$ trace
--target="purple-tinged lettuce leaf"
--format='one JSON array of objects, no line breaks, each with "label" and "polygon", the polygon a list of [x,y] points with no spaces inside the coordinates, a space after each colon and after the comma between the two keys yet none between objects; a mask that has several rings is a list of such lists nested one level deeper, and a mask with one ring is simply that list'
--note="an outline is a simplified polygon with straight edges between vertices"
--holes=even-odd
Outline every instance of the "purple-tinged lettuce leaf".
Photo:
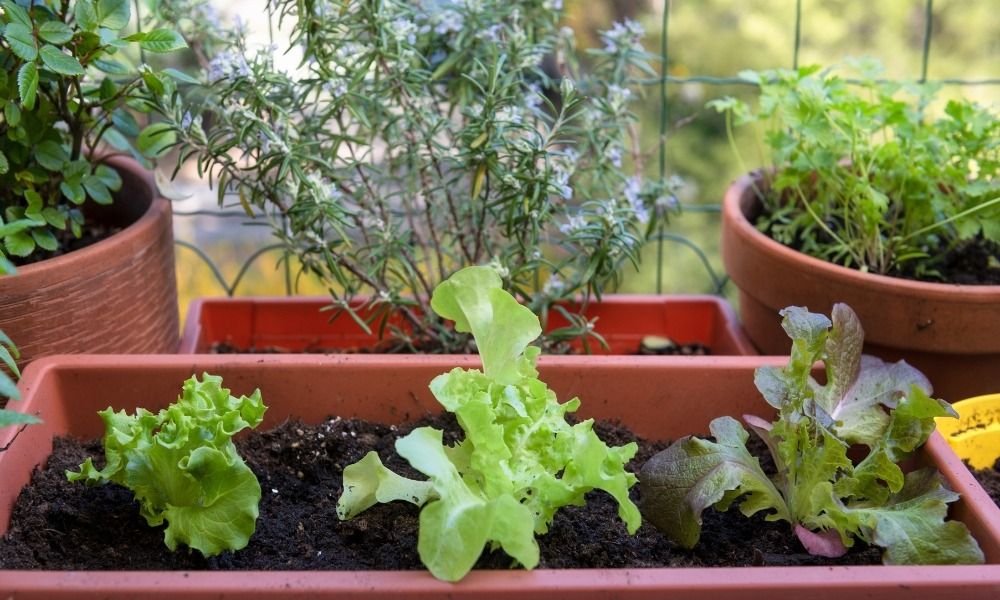
[{"label": "purple-tinged lettuce leaf", "polygon": [[239,431],[259,425],[266,410],[258,389],[250,396],[232,397],[228,389],[222,388],[222,378],[205,373],[199,382],[195,376],[184,382],[182,394],[174,404],[156,414],[140,408],[132,415],[109,408],[99,412],[106,429],[104,440],[106,466],[98,471],[88,457],[77,472],[67,471],[67,479],[92,485],[113,482],[131,489],[140,505],[140,512],[150,526],[168,524],[164,532],[164,542],[173,551],[182,543],[208,556],[245,547],[255,528],[261,491],[257,479],[239,455],[231,439]]},{"label": "purple-tinged lettuce leaf", "polygon": [[800,525],[796,524],[793,529],[797,537],[810,554],[830,558],[837,558],[842,556],[847,553],[848,548],[842,542],[839,534],[834,530],[828,530],[820,532],[814,532]]},{"label": "purple-tinged lettuce leaf", "polygon": [[741,511],[748,516],[762,510],[773,510],[769,520],[789,520],[789,512],[781,495],[760,467],[758,460],[749,454],[745,446],[748,435],[738,421],[729,417],[721,417],[712,421],[709,427],[715,442],[688,436],[679,440],[647,461],[640,472],[642,511],[644,517],[682,546],[690,548],[696,544],[700,536],[703,510],[713,506],[727,505],[740,496],[745,496],[740,506]]}]

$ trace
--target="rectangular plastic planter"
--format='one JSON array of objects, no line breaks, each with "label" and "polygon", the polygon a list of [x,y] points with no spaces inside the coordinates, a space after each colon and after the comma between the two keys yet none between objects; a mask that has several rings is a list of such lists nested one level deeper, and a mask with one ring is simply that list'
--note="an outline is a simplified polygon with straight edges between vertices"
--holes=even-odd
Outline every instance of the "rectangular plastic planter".
[{"label": "rectangular plastic planter", "polygon": [[[280,347],[291,352],[299,352],[311,348],[370,347],[378,341],[377,336],[367,334],[345,313],[330,323],[331,312],[319,310],[331,304],[329,297],[252,297],[248,298],[201,298],[190,303],[179,353],[207,353],[215,343],[228,343],[240,348]],[[597,343],[590,345],[595,353],[626,354],[636,352],[644,335],[666,336],[679,344],[697,342],[710,347],[714,355],[754,355],[756,351],[745,335],[730,305],[724,299],[706,295],[657,296],[651,295],[605,295],[601,301],[590,303],[585,314],[589,318],[598,317],[595,328],[608,342],[611,351],[602,350]],[[565,319],[555,311],[549,311],[549,330],[567,325]]]},{"label": "rectangular plastic planter", "polygon": [[[236,598],[243,600],[273,596],[285,598],[551,598],[765,598],[769,600],[838,599],[876,597],[882,600],[909,598],[997,598],[1000,593],[1000,512],[941,437],[936,433],[914,463],[936,465],[963,499],[952,506],[951,515],[967,524],[983,548],[988,564],[980,566],[848,567],[781,567],[475,571],[457,585],[438,581],[425,571],[389,572],[114,572],[0,571],[0,598]],[[117,409],[134,410],[138,401],[154,411],[176,398],[181,380],[204,370],[224,376],[226,385],[239,395],[259,386],[269,407],[263,427],[272,427],[293,414],[313,423],[333,414],[396,423],[439,409],[426,387],[432,377],[452,367],[476,365],[475,357],[297,356],[77,356],[42,359],[30,365],[21,384],[25,397],[10,408],[38,414],[45,423],[27,428],[15,439],[11,429],[0,432],[0,444],[14,443],[0,457],[0,534],[9,525],[10,511],[18,492],[50,452],[53,435],[97,436],[103,431],[96,411],[111,404]],[[766,406],[752,385],[754,367],[783,363],[776,357],[697,357],[686,364],[637,362],[630,357],[599,357],[585,371],[563,357],[542,357],[540,372],[564,401],[577,394],[582,398],[581,416],[621,420],[640,435],[656,439],[706,432],[708,422],[719,415],[765,414]]]}]

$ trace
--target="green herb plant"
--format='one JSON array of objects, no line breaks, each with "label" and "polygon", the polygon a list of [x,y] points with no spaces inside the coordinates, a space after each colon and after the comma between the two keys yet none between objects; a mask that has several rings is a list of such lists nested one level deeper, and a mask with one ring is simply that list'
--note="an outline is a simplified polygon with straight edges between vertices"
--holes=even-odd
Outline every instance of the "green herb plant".
[{"label": "green herb plant", "polygon": [[860,78],[853,81],[814,66],[800,69],[741,73],[742,78],[760,86],[758,110],[732,97],[709,104],[725,114],[731,141],[733,125],[760,124],[774,164],[773,174],[765,176],[766,188],[759,190],[764,208],[756,226],[776,240],[815,257],[868,272],[940,281],[942,259],[961,246],[982,246],[995,257],[1000,244],[1000,121],[997,114],[969,100],[949,100],[938,117],[933,108],[937,87],[880,80],[881,68],[876,61],[853,61]]},{"label": "green herb plant", "polygon": [[452,447],[443,445],[441,431],[421,426],[396,441],[396,452],[429,479],[422,481],[407,479],[385,468],[375,451],[344,470],[343,494],[338,503],[338,517],[347,520],[377,503],[403,500],[421,506],[418,546],[419,557],[435,577],[450,581],[459,580],[471,569],[488,543],[491,549],[499,547],[529,570],[539,562],[539,549],[534,535],[545,533],[556,511],[564,505],[583,505],[585,493],[599,488],[617,499],[620,515],[630,533],[637,531],[642,518],[627,493],[637,479],[623,467],[637,452],[636,443],[610,448],[594,433],[592,419],[570,425],[564,417],[580,406],[578,398],[560,405],[555,395],[539,378],[534,364],[540,349],[528,346],[541,332],[537,317],[502,288],[501,279],[492,268],[472,267],[457,272],[436,289],[430,305],[444,318],[454,320],[456,329],[473,334],[482,358],[483,370],[457,368],[434,379],[429,386],[437,401],[456,416],[466,438]]},{"label": "green herb plant", "polygon": [[107,152],[102,143],[139,157],[156,155],[164,139],[155,135],[158,124],[142,129],[132,111],[145,108],[137,100],[163,90],[162,76],[143,63],[136,68],[125,52],[134,45],[148,52],[168,52],[184,47],[184,41],[176,32],[165,28],[125,35],[131,17],[130,0],[78,0],[72,1],[0,0],[0,215],[0,255],[23,263],[41,259],[63,249],[71,239],[82,237],[85,203],[110,204],[123,183],[117,171],[102,163]]},{"label": "green herb plant", "polygon": [[[21,377],[16,361],[19,357],[19,352],[11,338],[0,329],[0,399],[16,400],[21,398],[15,379]],[[38,418],[32,415],[0,407],[0,428],[15,425],[37,424],[41,422]],[[4,366],[9,370],[11,374],[4,370]]]},{"label": "green herb plant", "polygon": [[[16,346],[9,336],[0,329],[0,399],[16,400],[20,398],[20,394],[14,381],[21,376],[16,360],[21,356]],[[0,408],[0,428],[13,425],[37,424],[41,421],[32,415]],[[0,277],[15,275],[17,270],[12,263],[4,257],[0,255]],[[4,366],[10,371],[4,370]]]},{"label": "green herb plant", "polygon": [[256,477],[240,456],[231,438],[241,430],[259,426],[266,408],[257,389],[251,396],[234,397],[222,385],[222,378],[204,373],[200,382],[195,376],[184,382],[182,394],[175,403],[155,414],[139,407],[133,416],[110,408],[99,412],[106,429],[104,443],[106,463],[103,469],[97,469],[89,457],[77,472],[67,471],[68,480],[97,485],[112,482],[131,489],[140,506],[140,512],[151,527],[165,523],[164,542],[171,551],[182,544],[199,551],[205,556],[214,556],[225,550],[235,551],[245,547],[255,528],[261,491]]},{"label": "green herb plant", "polygon": [[[845,304],[836,304],[830,319],[795,306],[782,310],[784,328],[793,341],[790,361],[784,368],[762,367],[755,372],[755,382],[766,402],[779,411],[774,423],[748,414],[743,421],[765,442],[777,469],[769,478],[745,446],[749,433],[730,416],[715,419],[710,425],[713,441],[687,436],[650,459],[640,471],[643,516],[680,545],[691,548],[699,541],[703,511],[710,507],[724,511],[736,502],[746,517],[765,510],[767,521],[787,521],[805,548],[814,555],[841,557],[857,540],[884,548],[883,559],[886,564],[931,564],[982,563],[983,553],[962,522],[946,521],[947,504],[960,497],[945,486],[939,473],[932,467],[904,473],[897,464],[923,445],[933,431],[935,416],[958,416],[946,402],[929,397],[930,385],[921,373],[903,361],[890,365],[872,356],[862,356],[863,330],[854,312]],[[809,374],[818,359],[825,363],[827,384],[821,386]],[[866,449],[864,457],[855,464],[847,455],[852,446]]]},{"label": "green herb plant", "polygon": [[[335,312],[347,311],[364,329],[385,333],[392,314],[407,327],[389,328],[388,335],[404,347],[451,352],[471,351],[470,336],[457,335],[426,305],[436,285],[464,266],[492,263],[510,292],[544,318],[558,299],[599,296],[619,279],[622,266],[636,264],[647,237],[676,209],[676,181],[643,178],[645,153],[639,146],[632,105],[641,92],[640,77],[655,76],[641,42],[642,27],[630,20],[600,34],[603,46],[586,52],[587,68],[582,68],[571,28],[558,26],[561,2],[530,0],[449,0],[350,2],[341,6],[327,2],[280,0],[266,4],[273,31],[288,30],[291,46],[249,47],[242,25],[225,34],[211,10],[197,0],[159,0],[157,18],[177,22],[204,69],[201,86],[179,85],[181,92],[163,97],[158,109],[176,134],[180,160],[192,159],[218,188],[220,203],[238,201],[248,213],[264,220],[303,267],[329,288]],[[572,326],[546,335],[546,342],[590,334],[591,328],[579,315],[565,313]],[[301,52],[301,63],[294,71],[275,66],[275,56]],[[363,319],[351,300],[368,297]]]}]

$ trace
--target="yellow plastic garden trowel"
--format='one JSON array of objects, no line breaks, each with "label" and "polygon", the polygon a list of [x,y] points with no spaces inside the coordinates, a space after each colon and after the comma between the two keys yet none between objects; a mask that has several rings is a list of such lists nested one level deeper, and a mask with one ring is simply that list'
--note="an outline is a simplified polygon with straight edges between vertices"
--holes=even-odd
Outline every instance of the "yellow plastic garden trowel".
[{"label": "yellow plastic garden trowel", "polygon": [[973,469],[984,469],[993,467],[1000,454],[1000,393],[970,398],[957,402],[952,405],[959,415],[958,419],[947,417],[936,418],[936,426],[959,457],[965,460]]}]

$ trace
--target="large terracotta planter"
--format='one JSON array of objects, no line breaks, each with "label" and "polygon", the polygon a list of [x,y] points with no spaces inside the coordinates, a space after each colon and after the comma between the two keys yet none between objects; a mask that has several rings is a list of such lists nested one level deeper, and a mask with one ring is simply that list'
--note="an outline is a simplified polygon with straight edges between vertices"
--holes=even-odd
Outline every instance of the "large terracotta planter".
[{"label": "large terracotta planter", "polygon": [[[260,347],[279,347],[295,353],[311,348],[373,347],[378,340],[377,335],[368,335],[346,314],[330,322],[330,312],[320,310],[331,302],[327,297],[258,297],[254,298],[201,298],[190,304],[180,348],[180,353],[206,353],[216,343],[225,342],[241,348]],[[626,354],[635,352],[644,336],[651,335],[665,336],[680,344],[696,342],[708,346],[714,355],[747,355],[756,353],[740,326],[732,309],[726,301],[713,296],[605,295],[601,301],[589,304],[584,314],[589,318],[597,317],[596,329],[608,342],[609,350],[603,350],[598,343],[591,344],[591,351],[598,354]],[[569,325],[557,311],[550,311],[547,329]],[[578,309],[570,304],[568,309],[572,312]]]},{"label": "large terracotta planter", "polygon": [[807,306],[811,311],[828,314],[835,302],[846,302],[856,311],[865,329],[865,351],[888,360],[904,359],[928,375],[936,395],[950,401],[1000,391],[1000,286],[975,286],[920,282],[864,273],[808,256],[771,239],[751,225],[761,208],[753,187],[753,176],[744,176],[730,186],[723,201],[722,254],[726,270],[739,289],[740,314],[745,330],[756,347],[764,354],[788,354],[791,342],[780,327],[779,309],[789,305]]},{"label": "large terracotta planter", "polygon": [[112,205],[105,207],[87,204],[88,215],[105,223],[123,227],[122,231],[87,247],[61,256],[19,268],[16,276],[0,277],[0,328],[12,338],[22,352],[21,365],[46,355],[76,353],[176,352],[179,332],[170,202],[157,194],[151,175],[133,160],[114,157],[107,162],[120,173],[124,185]]},{"label": "large terracotta planter", "polygon": [[[767,567],[688,569],[475,571],[457,585],[438,581],[426,572],[64,572],[0,571],[0,597],[35,598],[259,598],[263,597],[330,598],[549,598],[570,596],[584,598],[765,598],[772,600],[879,598],[996,598],[1000,588],[1000,512],[939,435],[935,433],[914,463],[935,465],[963,499],[951,506],[951,515],[967,524],[985,552],[986,566],[865,567]],[[428,391],[430,378],[452,367],[477,365],[476,357],[411,356],[403,358],[370,355],[296,356],[81,356],[49,358],[32,363],[21,382],[24,398],[10,406],[40,415],[45,423],[25,429],[15,441],[13,431],[0,431],[0,444],[14,443],[0,457],[0,534],[7,526],[16,494],[51,451],[52,436],[68,434],[86,437],[100,436],[104,427],[95,412],[111,403],[117,409],[133,410],[138,403],[155,410],[174,400],[181,380],[206,370],[223,376],[234,393],[246,393],[259,386],[269,407],[263,427],[273,426],[292,414],[316,423],[332,414],[396,423],[440,409]],[[540,360],[540,375],[565,399],[578,394],[583,401],[580,416],[620,420],[642,436],[657,439],[704,432],[714,416],[764,412],[766,405],[753,386],[753,369],[763,364],[780,365],[786,360],[778,357],[697,357],[685,364],[641,363],[627,357],[607,357],[583,370],[568,357],[544,357]]]}]

